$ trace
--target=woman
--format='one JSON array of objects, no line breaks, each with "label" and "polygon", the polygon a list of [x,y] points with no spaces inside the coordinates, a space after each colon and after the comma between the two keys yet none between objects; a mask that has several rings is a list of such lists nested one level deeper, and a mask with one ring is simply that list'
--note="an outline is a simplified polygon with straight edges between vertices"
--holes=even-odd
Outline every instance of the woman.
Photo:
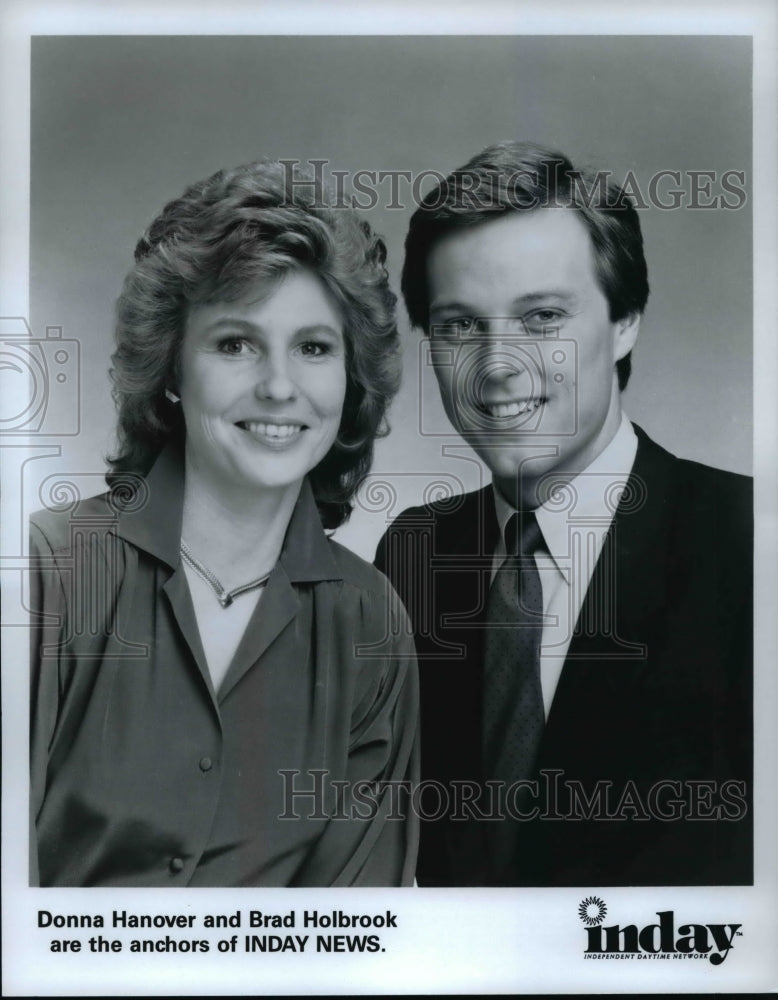
[{"label": "woman", "polygon": [[292,185],[280,164],[259,163],[216,174],[167,205],[140,241],[119,302],[112,375],[119,414],[117,456],[111,460],[108,494],[32,518],[33,604],[45,617],[34,642],[32,758],[34,853],[41,885],[395,885],[412,883],[417,828],[410,809],[398,806],[395,783],[415,778],[417,697],[414,654],[404,612],[382,575],[325,535],[348,518],[351,499],[371,465],[373,442],[398,383],[397,336],[383,244],[349,209],[329,207],[313,180]]}]

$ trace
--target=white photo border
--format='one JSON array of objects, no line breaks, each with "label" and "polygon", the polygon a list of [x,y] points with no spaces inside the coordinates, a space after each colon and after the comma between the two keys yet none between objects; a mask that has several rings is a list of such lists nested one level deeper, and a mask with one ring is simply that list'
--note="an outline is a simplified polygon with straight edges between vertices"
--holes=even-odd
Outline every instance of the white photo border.
[{"label": "white photo border", "polygon": [[[636,922],[651,923],[659,909],[683,910],[690,920],[740,922],[744,933],[728,961],[716,970],[704,961],[657,969],[655,963],[583,963],[581,923],[574,917],[583,889],[493,890],[202,890],[41,890],[27,887],[27,726],[27,674],[7,666],[26,661],[26,637],[15,625],[3,629],[3,892],[3,974],[5,995],[226,995],[372,993],[764,992],[778,989],[778,858],[778,798],[774,764],[778,757],[778,676],[773,655],[778,646],[777,561],[778,353],[775,349],[778,168],[778,12],[769,0],[728,6],[722,3],[586,4],[564,3],[374,4],[369,9],[328,3],[247,4],[226,3],[107,4],[6,2],[2,17],[0,96],[2,100],[2,233],[0,237],[0,316],[29,315],[30,38],[37,35],[182,34],[474,34],[752,35],[754,66],[754,442],[757,524],[755,705],[756,883],[754,887],[607,889],[609,908]],[[107,913],[118,907],[136,912],[233,913],[237,910],[396,912],[399,927],[386,936],[386,952],[378,955],[278,956],[183,955],[137,956],[50,955],[47,938],[37,927],[37,912]],[[5,622],[22,606],[20,566],[10,556],[2,562]],[[5,495],[2,529],[3,552],[14,553],[20,517],[19,498]],[[0,449],[6,483],[19,460],[19,441]]]}]

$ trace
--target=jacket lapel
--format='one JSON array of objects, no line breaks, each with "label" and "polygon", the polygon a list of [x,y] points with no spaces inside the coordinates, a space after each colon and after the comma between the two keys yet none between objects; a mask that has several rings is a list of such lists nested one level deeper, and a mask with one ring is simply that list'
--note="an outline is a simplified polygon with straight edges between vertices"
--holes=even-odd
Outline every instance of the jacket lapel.
[{"label": "jacket lapel", "polygon": [[432,763],[431,771],[441,777],[477,777],[480,772],[481,743],[480,739],[483,625],[493,552],[499,531],[494,505],[492,487],[488,487],[453,501],[463,504],[454,517],[438,520],[436,528],[444,527],[445,535],[436,533],[432,538],[431,579],[426,582],[425,595],[431,595],[429,606],[433,609],[432,634],[418,639],[418,650],[421,664],[422,718],[445,721],[446,732],[436,732],[433,724],[422,725],[422,755]]},{"label": "jacket lapel", "polygon": [[672,505],[675,501],[672,479],[673,457],[651,441],[637,426],[638,448],[635,463],[604,544],[585,597],[552,704],[545,736],[550,741],[560,725],[568,726],[571,714],[585,714],[585,706],[599,699],[601,704],[624,696],[624,687],[632,685],[645,667],[658,613],[666,606],[672,527]]}]

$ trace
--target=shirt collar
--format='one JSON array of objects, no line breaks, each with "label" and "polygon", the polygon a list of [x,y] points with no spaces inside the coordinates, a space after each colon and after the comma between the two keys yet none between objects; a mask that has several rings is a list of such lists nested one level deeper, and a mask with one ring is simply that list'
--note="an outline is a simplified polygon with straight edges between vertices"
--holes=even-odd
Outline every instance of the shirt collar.
[{"label": "shirt collar", "polygon": [[322,526],[321,520],[310,483],[307,476],[303,482],[287,531],[281,553],[280,560],[292,582],[311,582],[327,579],[342,579],[342,573],[335,560],[331,546]]},{"label": "shirt collar", "polygon": [[[554,503],[552,497],[535,510],[536,517],[549,553],[561,570],[563,558],[569,559],[569,527],[602,528],[603,535],[607,532],[617,507],[621,489],[626,483],[633,465],[637,449],[637,437],[629,419],[623,413],[620,425],[611,441],[586,469],[573,479],[561,492],[562,502]],[[508,521],[516,511],[493,485],[496,512],[503,544]]]},{"label": "shirt collar", "polygon": [[[171,438],[163,449],[131,499],[123,504],[118,516],[117,533],[126,540],[174,568],[179,564],[184,487],[184,461],[181,443]],[[310,582],[327,579],[342,579],[342,574],[337,565],[323,527],[310,483],[306,477],[303,482],[287,530],[279,559],[291,582]]]},{"label": "shirt collar", "polygon": [[174,568],[180,561],[180,544],[183,504],[184,479],[183,472],[183,451],[179,442],[171,438],[160,453],[147,475],[141,479],[127,502],[120,505],[116,534]]}]

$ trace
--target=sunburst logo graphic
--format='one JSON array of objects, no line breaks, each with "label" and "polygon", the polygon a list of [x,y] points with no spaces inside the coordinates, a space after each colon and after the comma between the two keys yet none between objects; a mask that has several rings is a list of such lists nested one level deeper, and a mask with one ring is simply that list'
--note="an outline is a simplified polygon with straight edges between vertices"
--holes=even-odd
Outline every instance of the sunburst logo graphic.
[{"label": "sunburst logo graphic", "polygon": [[602,922],[607,912],[607,907],[604,901],[599,897],[595,896],[591,896],[583,899],[579,905],[578,911],[581,919],[588,926],[594,926]]}]

